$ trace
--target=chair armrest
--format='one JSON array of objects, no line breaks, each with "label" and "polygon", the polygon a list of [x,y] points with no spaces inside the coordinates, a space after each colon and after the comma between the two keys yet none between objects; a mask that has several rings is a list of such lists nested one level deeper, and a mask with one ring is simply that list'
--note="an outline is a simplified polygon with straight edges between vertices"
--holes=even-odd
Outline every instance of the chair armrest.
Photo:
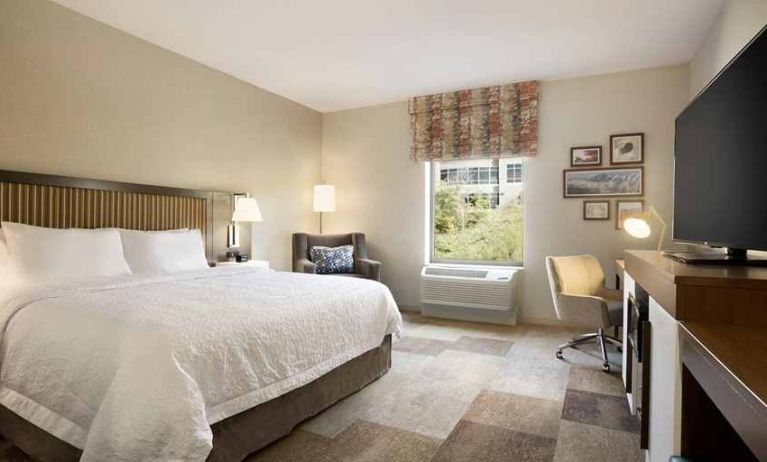
[{"label": "chair armrest", "polygon": [[560,301],[562,320],[569,323],[580,325],[591,325],[600,326],[604,328],[610,327],[607,302],[605,298],[597,296],[579,295],[559,293]]},{"label": "chair armrest", "polygon": [[356,265],[356,272],[359,274],[364,276],[369,279],[375,280],[380,282],[381,278],[381,262],[365,258],[358,258],[355,263]]},{"label": "chair armrest", "polygon": [[623,291],[609,288],[603,287],[600,296],[606,299],[619,300],[623,300]]},{"label": "chair armrest", "polygon": [[316,265],[312,262],[310,260],[303,258],[305,259],[299,259],[297,263],[298,263],[298,267],[301,271],[299,272],[308,273],[312,273],[312,274],[316,273]]}]

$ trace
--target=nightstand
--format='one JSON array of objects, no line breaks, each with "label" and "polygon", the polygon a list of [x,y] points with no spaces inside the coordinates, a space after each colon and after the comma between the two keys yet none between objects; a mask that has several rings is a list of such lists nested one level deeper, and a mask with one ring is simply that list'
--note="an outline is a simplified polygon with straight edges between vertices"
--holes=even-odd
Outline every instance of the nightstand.
[{"label": "nightstand", "polygon": [[215,266],[233,266],[254,267],[268,269],[270,268],[268,261],[264,260],[250,260],[241,263],[225,261],[223,262],[217,262]]}]

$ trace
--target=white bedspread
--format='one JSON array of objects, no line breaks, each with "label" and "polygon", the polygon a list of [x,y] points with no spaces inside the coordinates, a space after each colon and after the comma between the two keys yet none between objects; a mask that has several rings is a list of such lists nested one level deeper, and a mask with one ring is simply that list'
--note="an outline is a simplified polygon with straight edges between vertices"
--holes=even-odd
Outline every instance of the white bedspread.
[{"label": "white bedspread", "polygon": [[386,334],[399,333],[401,317],[389,290],[379,283],[366,280],[229,267],[171,276],[121,279],[88,284],[30,289],[0,302],[0,402],[24,418],[83,451],[84,461],[204,460],[213,445],[210,425],[303,385],[347,361],[379,345]]}]

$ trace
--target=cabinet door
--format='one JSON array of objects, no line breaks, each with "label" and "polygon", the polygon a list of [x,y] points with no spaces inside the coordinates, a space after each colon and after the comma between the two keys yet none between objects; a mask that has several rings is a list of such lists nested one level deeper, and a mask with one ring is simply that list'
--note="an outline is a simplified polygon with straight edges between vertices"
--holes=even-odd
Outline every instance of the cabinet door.
[{"label": "cabinet door", "polygon": [[651,324],[651,341],[652,355],[650,367],[649,462],[667,462],[672,454],[679,454],[681,437],[681,362],[679,352],[679,334],[676,320],[670,315],[651,297],[649,301],[649,320]]}]

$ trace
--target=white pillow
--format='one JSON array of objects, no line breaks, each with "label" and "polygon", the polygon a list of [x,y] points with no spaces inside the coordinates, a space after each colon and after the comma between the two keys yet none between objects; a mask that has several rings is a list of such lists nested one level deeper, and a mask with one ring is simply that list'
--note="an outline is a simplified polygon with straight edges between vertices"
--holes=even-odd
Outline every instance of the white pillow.
[{"label": "white pillow", "polygon": [[4,291],[7,287],[12,286],[17,283],[15,271],[13,271],[11,259],[4,232],[0,227],[0,291]]},{"label": "white pillow", "polygon": [[122,247],[119,232],[112,230],[62,229],[37,227],[9,222],[2,222],[2,228],[6,239],[12,267],[22,282],[31,283],[46,283],[128,275],[130,270],[123,256]]},{"label": "white pillow", "polygon": [[199,270],[208,268],[202,236],[200,230],[140,231],[120,229],[120,235],[122,239],[124,255],[132,272],[136,274],[147,274],[170,273]]}]

